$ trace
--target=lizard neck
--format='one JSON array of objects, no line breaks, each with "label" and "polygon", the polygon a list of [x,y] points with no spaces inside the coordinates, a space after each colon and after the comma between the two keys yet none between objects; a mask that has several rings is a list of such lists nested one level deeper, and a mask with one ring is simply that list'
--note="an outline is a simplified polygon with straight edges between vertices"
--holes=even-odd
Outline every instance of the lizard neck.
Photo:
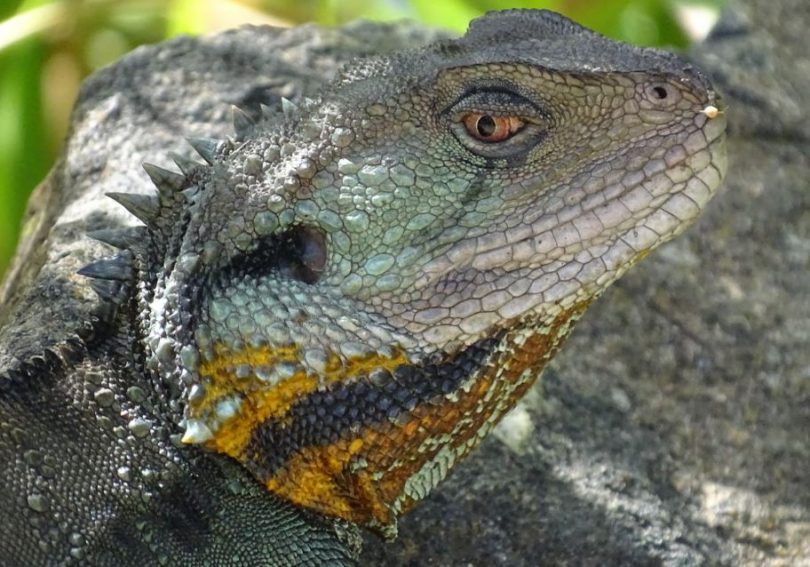
[{"label": "lizard neck", "polygon": [[[333,367],[328,385],[319,387],[317,378],[304,373],[286,379],[282,385],[245,397],[237,416],[226,422],[206,446],[238,459],[272,492],[296,504],[333,516],[378,529],[387,536],[395,534],[396,518],[421,499],[444,478],[453,465],[473,449],[526,392],[548,361],[553,357],[590,301],[582,301],[546,320],[519,320],[457,353],[413,365],[401,351],[386,359],[377,356],[356,361],[354,365]],[[229,371],[233,359],[204,365],[203,369],[230,391],[237,387]],[[248,358],[295,356],[293,351],[242,353]]]}]

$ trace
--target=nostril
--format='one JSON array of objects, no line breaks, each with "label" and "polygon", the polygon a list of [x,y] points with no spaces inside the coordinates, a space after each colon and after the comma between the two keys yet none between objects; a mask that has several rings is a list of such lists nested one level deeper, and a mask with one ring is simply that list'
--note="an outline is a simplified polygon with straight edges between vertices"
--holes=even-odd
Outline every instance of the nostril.
[{"label": "nostril", "polygon": [[667,89],[661,86],[656,86],[651,89],[653,96],[659,100],[663,100],[667,98],[668,94]]},{"label": "nostril", "polygon": [[669,108],[676,104],[680,99],[680,92],[676,86],[663,82],[656,82],[658,83],[649,84],[645,86],[643,93],[645,99],[657,107]]}]

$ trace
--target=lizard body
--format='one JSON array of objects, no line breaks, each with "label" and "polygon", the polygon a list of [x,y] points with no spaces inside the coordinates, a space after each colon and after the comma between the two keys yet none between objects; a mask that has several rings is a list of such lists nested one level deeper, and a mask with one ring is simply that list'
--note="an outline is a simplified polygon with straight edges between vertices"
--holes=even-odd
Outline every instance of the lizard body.
[{"label": "lizard body", "polygon": [[[672,54],[618,44],[548,12],[509,11],[475,20],[465,37],[413,51],[351,63],[316,99],[235,111],[236,139],[191,141],[206,164],[177,159],[182,175],[147,165],[157,195],[112,194],[145,225],[93,235],[122,251],[81,271],[109,305],[105,319],[82,337],[9,374],[4,382],[0,449],[8,483],[0,495],[16,526],[1,546],[20,560],[109,561],[120,548],[126,561],[193,562],[204,556],[213,561],[331,564],[350,559],[332,525],[360,524],[393,535],[398,517],[431,490],[525,392],[591,301],[649,251],[682,231],[707,203],[724,173],[723,120],[719,99],[701,73]],[[240,535],[240,527],[258,520],[264,540],[259,546]]]}]

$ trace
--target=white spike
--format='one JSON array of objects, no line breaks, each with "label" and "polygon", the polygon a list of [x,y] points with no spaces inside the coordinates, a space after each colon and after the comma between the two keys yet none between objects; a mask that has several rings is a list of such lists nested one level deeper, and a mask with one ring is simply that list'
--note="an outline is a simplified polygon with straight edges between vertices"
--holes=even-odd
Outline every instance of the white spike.
[{"label": "white spike", "polygon": [[181,441],[186,444],[200,444],[213,438],[213,434],[207,425],[200,420],[194,419],[189,419],[186,424],[186,429],[182,438]]},{"label": "white spike", "polygon": [[291,119],[297,116],[300,110],[298,106],[290,100],[285,97],[281,97],[282,110],[284,115],[286,119]]}]

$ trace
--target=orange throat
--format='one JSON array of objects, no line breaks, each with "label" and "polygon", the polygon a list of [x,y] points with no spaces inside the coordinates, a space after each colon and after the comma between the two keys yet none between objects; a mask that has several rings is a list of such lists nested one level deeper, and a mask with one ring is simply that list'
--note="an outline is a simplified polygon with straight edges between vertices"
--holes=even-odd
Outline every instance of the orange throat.
[{"label": "orange throat", "polygon": [[295,347],[253,349],[232,353],[220,349],[215,358],[201,366],[201,374],[206,383],[206,395],[188,406],[191,417],[210,416],[225,399],[235,409],[217,423],[205,447],[238,459],[273,493],[305,508],[391,533],[397,517],[430,492],[459,460],[469,453],[526,392],[548,361],[553,357],[588,304],[584,302],[558,313],[548,325],[521,321],[435,364],[413,365],[401,349],[387,357],[376,355],[345,361],[331,354],[322,376],[299,371],[271,384],[254,377],[237,378],[232,370],[242,363],[268,366],[295,360],[300,354]]}]

